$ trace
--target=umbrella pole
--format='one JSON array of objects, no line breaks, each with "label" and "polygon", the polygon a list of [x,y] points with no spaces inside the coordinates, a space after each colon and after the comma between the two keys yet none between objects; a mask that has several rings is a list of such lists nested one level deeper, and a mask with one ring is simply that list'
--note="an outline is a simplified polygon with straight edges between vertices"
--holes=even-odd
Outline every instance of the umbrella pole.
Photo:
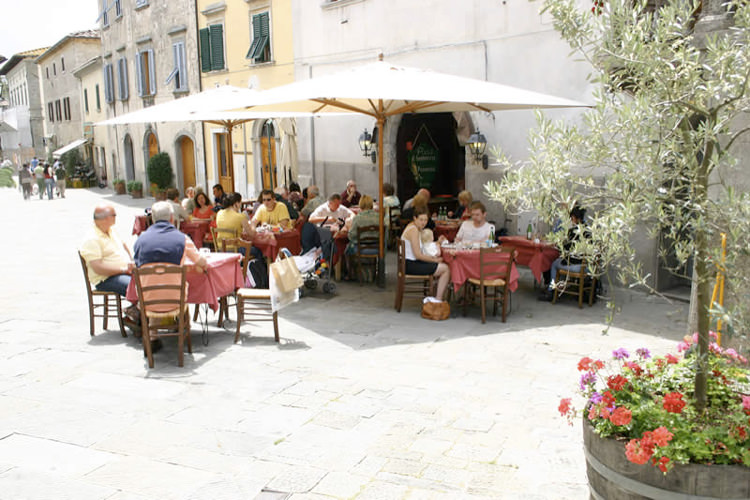
[{"label": "umbrella pole", "polygon": [[379,102],[379,111],[377,120],[378,130],[378,142],[377,146],[378,150],[378,192],[379,216],[379,247],[377,277],[377,283],[379,287],[384,288],[386,283],[385,270],[385,249],[384,213],[385,215],[383,184],[383,160],[384,144],[383,140],[384,134],[385,118],[383,112],[383,103],[381,99]]}]

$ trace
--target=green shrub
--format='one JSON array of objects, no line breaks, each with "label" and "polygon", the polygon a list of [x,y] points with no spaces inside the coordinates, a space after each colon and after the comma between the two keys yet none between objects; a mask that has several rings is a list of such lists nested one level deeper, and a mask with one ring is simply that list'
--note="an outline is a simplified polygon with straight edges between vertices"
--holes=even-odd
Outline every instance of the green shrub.
[{"label": "green shrub", "polygon": [[8,187],[15,188],[16,184],[13,178],[13,169],[10,167],[2,167],[0,170],[0,187]]},{"label": "green shrub", "polygon": [[80,152],[80,148],[75,148],[61,155],[60,160],[64,165],[67,174],[70,178],[75,174],[75,167],[78,165],[82,165],[84,162]]},{"label": "green shrub", "polygon": [[147,169],[149,180],[157,185],[159,189],[165,189],[170,187],[174,176],[171,168],[169,155],[165,152],[162,152],[155,155],[149,159]]}]

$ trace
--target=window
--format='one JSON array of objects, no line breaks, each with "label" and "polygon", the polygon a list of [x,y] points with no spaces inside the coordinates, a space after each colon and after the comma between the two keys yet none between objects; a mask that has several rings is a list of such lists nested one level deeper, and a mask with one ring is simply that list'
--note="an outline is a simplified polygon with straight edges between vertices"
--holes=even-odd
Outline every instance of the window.
[{"label": "window", "polygon": [[46,67],[46,78],[49,79],[50,77],[49,71],[49,67]]},{"label": "window", "polygon": [[136,82],[138,94],[140,96],[153,96],[156,92],[156,84],[155,73],[154,54],[152,49],[148,49],[136,53]]},{"label": "window", "polygon": [[253,40],[246,56],[247,59],[252,59],[254,64],[262,63],[271,61],[269,18],[269,12],[264,12],[252,16],[252,26]]},{"label": "window", "polygon": [[115,99],[114,92],[113,66],[110,62],[104,65],[104,94],[105,102],[109,103],[113,103]]},{"label": "window", "polygon": [[64,59],[65,58],[61,57],[61,72],[65,72],[65,68]]},{"label": "window", "polygon": [[136,0],[135,4],[136,8],[140,7],[144,7],[149,5],[149,1],[147,0]]},{"label": "window", "polygon": [[55,101],[56,121],[61,121],[62,119],[62,110],[61,103],[60,99]]},{"label": "window", "polygon": [[104,28],[105,27],[109,26],[108,11],[108,0],[102,0],[101,5],[102,3],[102,9],[100,17],[101,17]]},{"label": "window", "polygon": [[63,104],[64,118],[65,120],[69,121],[71,120],[71,116],[70,99],[66,96],[63,100]]},{"label": "window", "polygon": [[118,18],[122,16],[121,0],[115,0],[114,5],[115,3],[115,9],[116,17]]},{"label": "window", "polygon": [[173,79],[175,83],[175,91],[184,91],[188,90],[187,73],[186,69],[185,50],[184,42],[180,41],[173,44],[173,50],[174,68],[166,80],[165,85],[168,85]]},{"label": "window", "polygon": [[89,114],[89,110],[88,95],[87,89],[84,89],[83,93],[84,101],[84,109],[86,114]]},{"label": "window", "polygon": [[57,64],[53,63],[53,76],[56,76],[56,65]]},{"label": "window", "polygon": [[95,89],[96,107],[97,111],[101,111],[101,106],[100,93],[99,84],[95,84]]},{"label": "window", "polygon": [[118,95],[119,100],[123,101],[128,99],[129,95],[128,83],[127,74],[127,65],[126,60],[123,56],[122,58],[118,59],[117,65]]},{"label": "window", "polygon": [[219,24],[215,24],[203,29],[199,29],[200,56],[201,62],[201,71],[206,72],[224,69],[223,25]]},{"label": "window", "polygon": [[52,102],[49,102],[48,105],[48,114],[50,122],[54,122],[54,106]]}]

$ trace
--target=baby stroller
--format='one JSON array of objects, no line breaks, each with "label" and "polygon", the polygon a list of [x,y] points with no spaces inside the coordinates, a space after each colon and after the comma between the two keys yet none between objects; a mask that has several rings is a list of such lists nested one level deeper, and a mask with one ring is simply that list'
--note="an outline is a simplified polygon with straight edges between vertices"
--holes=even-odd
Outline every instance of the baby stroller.
[{"label": "baby stroller", "polygon": [[300,296],[303,296],[306,290],[311,291],[317,289],[319,282],[323,281],[322,292],[330,294],[334,294],[336,290],[336,285],[332,280],[332,262],[324,256],[333,254],[335,243],[332,239],[326,245],[331,247],[326,251],[321,247],[316,247],[309,250],[300,256],[294,256],[295,262],[299,270],[303,277],[304,285],[300,290]]}]

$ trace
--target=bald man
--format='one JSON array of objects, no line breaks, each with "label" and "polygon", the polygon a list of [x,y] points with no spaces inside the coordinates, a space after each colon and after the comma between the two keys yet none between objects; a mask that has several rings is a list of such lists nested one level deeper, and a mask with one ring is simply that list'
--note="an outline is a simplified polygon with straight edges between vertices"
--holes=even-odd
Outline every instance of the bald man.
[{"label": "bald man", "polygon": [[130,251],[113,229],[117,215],[114,206],[107,204],[102,204],[95,207],[93,217],[94,223],[81,246],[80,251],[87,265],[90,280],[97,290],[114,292],[124,297],[131,278],[134,265]]}]

